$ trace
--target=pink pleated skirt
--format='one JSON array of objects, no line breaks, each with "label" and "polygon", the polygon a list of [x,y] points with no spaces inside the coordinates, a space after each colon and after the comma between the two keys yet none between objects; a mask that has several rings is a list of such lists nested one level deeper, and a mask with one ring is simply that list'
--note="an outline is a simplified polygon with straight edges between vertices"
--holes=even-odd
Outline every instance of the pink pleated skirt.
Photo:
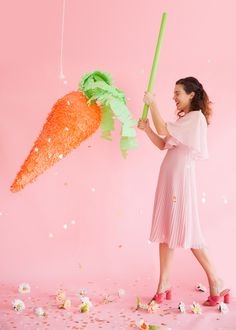
[{"label": "pink pleated skirt", "polygon": [[160,242],[167,243],[170,248],[202,248],[206,246],[200,224],[198,206],[195,169],[195,161],[192,157],[188,147],[182,144],[180,144],[167,151],[160,168],[157,186],[154,201],[151,230],[149,240],[150,242]]}]

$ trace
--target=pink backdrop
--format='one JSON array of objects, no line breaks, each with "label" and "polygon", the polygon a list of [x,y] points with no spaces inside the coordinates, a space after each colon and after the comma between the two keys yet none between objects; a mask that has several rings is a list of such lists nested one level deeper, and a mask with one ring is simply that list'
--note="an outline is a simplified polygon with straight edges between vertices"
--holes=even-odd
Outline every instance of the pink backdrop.
[{"label": "pink backdrop", "polygon": [[[160,165],[165,153],[154,147],[142,131],[138,131],[139,148],[129,153],[127,160],[123,160],[119,151],[119,123],[112,142],[101,140],[99,131],[86,141],[75,151],[41,176],[36,182],[18,193],[11,193],[9,187],[38,134],[53,103],[61,96],[77,88],[81,75],[88,71],[98,69],[110,72],[117,86],[126,92],[129,108],[135,118],[139,118],[143,108],[142,97],[147,87],[162,11],[168,11],[168,18],[155,86],[158,95],[161,114],[167,120],[174,119],[175,106],[172,99],[175,80],[190,75],[196,76],[203,84],[214,104],[214,116],[209,131],[209,145],[210,159],[206,162],[197,162],[198,191],[201,222],[211,255],[225,284],[235,289],[236,270],[232,265],[233,251],[235,247],[235,200],[236,192],[234,143],[236,139],[234,102],[236,69],[235,24],[235,1],[191,1],[187,0],[169,1],[115,1],[105,0],[90,2],[70,0],[66,3],[63,61],[64,73],[68,82],[64,84],[59,78],[62,1],[18,1],[5,1],[1,13],[1,131],[0,246],[1,282],[70,282],[84,278],[96,280],[107,278],[121,281],[127,278],[151,276],[154,290],[158,275],[158,245],[148,243],[154,194]],[[172,273],[173,283],[193,285],[197,281],[207,282],[204,273],[189,251],[176,250]],[[206,203],[201,200],[205,195]]]}]

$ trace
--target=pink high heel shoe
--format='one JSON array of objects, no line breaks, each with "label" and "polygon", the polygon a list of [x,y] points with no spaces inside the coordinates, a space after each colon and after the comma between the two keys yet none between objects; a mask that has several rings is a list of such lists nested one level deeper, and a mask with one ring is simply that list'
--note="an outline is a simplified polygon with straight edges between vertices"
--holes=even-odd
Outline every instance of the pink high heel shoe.
[{"label": "pink high heel shoe", "polygon": [[155,301],[158,303],[161,303],[165,300],[163,299],[170,300],[171,300],[172,296],[172,292],[171,289],[169,289],[163,292],[157,293],[156,293],[149,304],[154,300]]},{"label": "pink high heel shoe", "polygon": [[218,295],[213,296],[209,296],[207,300],[202,304],[205,306],[215,306],[219,303],[222,298],[223,298],[224,303],[229,304],[230,300],[230,295],[229,293],[230,289],[226,289],[224,290]]}]

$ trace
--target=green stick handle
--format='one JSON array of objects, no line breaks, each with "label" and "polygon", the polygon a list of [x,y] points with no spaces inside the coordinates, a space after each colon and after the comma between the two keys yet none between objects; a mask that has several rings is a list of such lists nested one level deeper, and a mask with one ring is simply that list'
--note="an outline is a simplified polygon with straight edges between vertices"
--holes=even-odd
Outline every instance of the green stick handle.
[{"label": "green stick handle", "polygon": [[[167,13],[163,13],[162,18],[159,34],[157,43],[154,57],[152,67],[151,73],[150,77],[147,91],[151,93],[153,88],[156,72],[159,56],[161,46],[166,22]],[[146,120],[148,112],[148,105],[146,104],[145,103],[142,115],[142,120]]]}]

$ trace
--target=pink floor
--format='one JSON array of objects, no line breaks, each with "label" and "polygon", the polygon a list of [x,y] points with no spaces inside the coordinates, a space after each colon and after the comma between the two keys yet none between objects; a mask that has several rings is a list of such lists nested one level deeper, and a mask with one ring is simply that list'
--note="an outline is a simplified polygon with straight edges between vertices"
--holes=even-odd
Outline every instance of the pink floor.
[{"label": "pink floor", "polygon": [[[17,329],[22,330],[30,329],[35,330],[41,330],[46,329],[55,330],[78,329],[86,329],[90,330],[99,329],[110,329],[114,330],[137,329],[134,324],[138,320],[143,319],[150,324],[160,325],[160,329],[170,328],[173,330],[192,330],[196,329],[203,330],[222,330],[226,329],[231,330],[236,329],[236,301],[232,297],[228,313],[224,314],[220,313],[216,307],[202,307],[202,314],[193,314],[190,309],[190,305],[193,301],[202,303],[207,296],[207,292],[197,292],[193,287],[173,286],[173,299],[162,304],[159,310],[154,314],[150,314],[143,310],[135,311],[136,303],[136,297],[140,296],[142,303],[146,303],[150,298],[153,292],[150,277],[133,279],[133,282],[128,282],[118,283],[108,278],[103,281],[98,282],[84,281],[81,285],[61,283],[60,287],[66,290],[67,296],[72,300],[72,306],[69,312],[58,308],[55,301],[55,293],[59,286],[42,284],[42,285],[29,283],[32,291],[28,294],[18,294],[18,283],[14,284],[0,283],[1,296],[0,303],[0,329],[5,330]],[[94,305],[89,312],[84,313],[80,313],[78,307],[80,300],[76,294],[83,288],[87,289],[87,294]],[[17,298],[23,300],[26,306],[25,310],[19,314],[14,311],[11,304],[12,300]],[[39,317],[34,314],[34,307],[43,307],[47,313],[48,317]],[[186,313],[180,313],[177,308],[179,301],[183,301],[186,306]],[[112,301],[106,304],[102,303],[103,294],[109,294]],[[124,289],[126,294],[122,297],[118,297],[117,293],[119,289]]]}]

